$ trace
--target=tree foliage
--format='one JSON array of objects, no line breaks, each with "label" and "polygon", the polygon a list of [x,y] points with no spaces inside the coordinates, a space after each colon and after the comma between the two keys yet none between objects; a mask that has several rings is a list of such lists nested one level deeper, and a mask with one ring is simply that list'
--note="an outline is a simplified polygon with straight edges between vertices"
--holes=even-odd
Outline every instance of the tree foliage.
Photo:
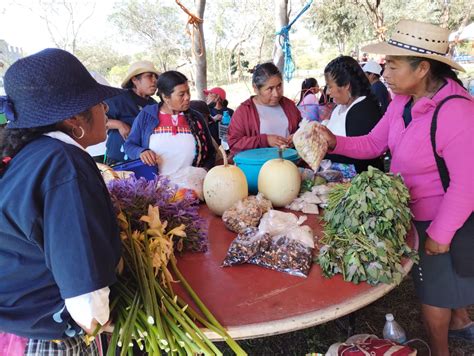
[{"label": "tree foliage", "polygon": [[337,46],[341,54],[347,54],[367,42],[377,40],[382,40],[390,34],[397,22],[401,19],[410,19],[428,22],[446,27],[452,30],[457,29],[463,21],[472,21],[474,17],[472,11],[473,5],[472,0],[355,0],[348,1],[339,0],[318,0],[311,10],[311,21],[307,22],[310,29],[316,31],[323,41],[323,47]]},{"label": "tree foliage", "polygon": [[113,13],[109,18],[112,23],[116,25],[121,35],[129,41],[134,41],[143,45],[143,50],[149,52],[150,56],[158,59],[157,65],[161,71],[165,71],[175,66],[182,60],[190,62],[191,54],[191,49],[189,37],[185,33],[185,24],[179,16],[180,9],[176,6],[169,6],[158,0],[121,0],[115,3]]}]

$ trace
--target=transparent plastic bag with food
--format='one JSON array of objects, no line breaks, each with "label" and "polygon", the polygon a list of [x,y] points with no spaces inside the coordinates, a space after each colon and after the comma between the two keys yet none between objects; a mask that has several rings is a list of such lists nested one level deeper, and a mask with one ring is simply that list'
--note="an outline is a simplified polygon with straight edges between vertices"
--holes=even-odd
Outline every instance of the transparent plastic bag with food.
[{"label": "transparent plastic bag with food", "polygon": [[269,246],[271,239],[269,234],[259,231],[259,229],[255,227],[251,227],[246,229],[245,229],[234,239],[229,247],[228,251],[224,260],[222,266],[226,267],[246,263],[252,258],[264,252]]},{"label": "transparent plastic bag with food", "polygon": [[234,232],[239,233],[249,227],[257,227],[263,214],[272,209],[272,204],[268,199],[264,198],[263,194],[260,193],[256,196],[249,196],[239,201],[223,213],[222,218],[225,226],[230,230]]},{"label": "transparent plastic bag with food", "polygon": [[271,239],[266,248],[260,253],[253,256],[248,262],[249,263],[298,276],[306,277],[310,271],[314,246],[314,237],[312,229],[308,226],[301,224],[306,220],[306,216],[297,217],[295,214],[282,212],[274,210],[270,210],[269,212],[265,213],[260,223],[259,228],[260,232],[270,235]]},{"label": "transparent plastic bag with food", "polygon": [[328,144],[322,133],[322,126],[320,123],[303,119],[293,137],[293,142],[298,153],[303,160],[310,166],[312,170],[316,172],[319,168],[321,161],[324,157],[328,149]]},{"label": "transparent plastic bag with food", "polygon": [[248,262],[249,263],[282,272],[301,277],[307,277],[311,268],[312,264],[314,244],[313,239],[313,232],[309,226],[300,226],[279,235],[272,236],[267,247],[260,253],[253,256]]}]

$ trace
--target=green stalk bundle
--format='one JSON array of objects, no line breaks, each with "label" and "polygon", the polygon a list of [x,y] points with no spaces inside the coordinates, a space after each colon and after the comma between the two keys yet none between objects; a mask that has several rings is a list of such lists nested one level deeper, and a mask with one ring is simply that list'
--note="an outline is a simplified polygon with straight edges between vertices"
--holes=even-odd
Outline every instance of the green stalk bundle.
[{"label": "green stalk bundle", "polygon": [[[121,235],[123,248],[124,270],[116,284],[112,286],[112,311],[114,328],[107,356],[115,356],[116,348],[120,347],[120,356],[133,355],[133,345],[151,355],[160,355],[164,353],[172,355],[223,355],[220,351],[195,323],[197,322],[222,336],[231,349],[238,355],[247,355],[245,351],[234,341],[202,302],[178,269],[174,255],[173,236],[183,237],[185,226],[180,226],[166,232],[167,222],[161,222],[158,208],[149,206],[148,215],[140,219],[145,222],[143,231],[131,231],[129,222],[125,214],[121,213],[118,218],[121,228]],[[175,276],[198,307],[203,316],[186,304],[172,289],[172,276],[167,267],[170,262]]]}]

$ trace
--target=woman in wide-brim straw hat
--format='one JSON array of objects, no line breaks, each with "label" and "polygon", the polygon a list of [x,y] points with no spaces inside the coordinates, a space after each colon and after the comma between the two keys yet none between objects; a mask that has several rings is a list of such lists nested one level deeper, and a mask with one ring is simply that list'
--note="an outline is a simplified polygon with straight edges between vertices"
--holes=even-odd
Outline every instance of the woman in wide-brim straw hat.
[{"label": "woman in wide-brim straw hat", "polygon": [[103,141],[106,135],[105,127],[107,107],[103,100],[123,92],[123,90],[98,84],[75,56],[61,49],[46,49],[38,53],[18,60],[7,71],[4,78],[6,97],[0,97],[0,112],[4,112],[8,121],[7,126],[0,129],[0,223],[0,330],[11,334],[0,333],[0,346],[4,346],[9,336],[25,348],[24,352],[0,348],[8,354],[45,355],[99,355],[95,340],[89,347],[83,343],[84,332],[91,333],[97,324],[106,324],[109,318],[109,286],[116,281],[115,270],[121,255],[121,246],[115,214],[107,189],[94,161],[83,149]]},{"label": "woman in wide-brim straw hat", "polygon": [[[383,118],[368,135],[357,137],[338,137],[325,130],[329,146],[333,153],[361,159],[377,157],[388,149],[392,155],[390,171],[402,174],[411,195],[411,208],[420,239],[420,262],[412,270],[417,293],[422,303],[422,315],[434,355],[449,355],[448,336],[474,341],[474,325],[471,321],[465,307],[474,304],[473,247],[466,247],[464,256],[459,256],[459,249],[454,253],[453,236],[456,243],[474,241],[474,235],[460,241],[461,232],[460,228],[467,225],[473,210],[474,195],[472,159],[474,155],[474,102],[452,69],[463,70],[461,66],[447,57],[449,30],[417,21],[402,20],[397,25],[391,37],[387,42],[375,44],[362,48],[363,51],[386,55],[385,80],[395,95]],[[433,133],[436,153],[446,164],[450,181],[445,181],[446,191],[443,187],[430,136],[431,127],[436,108],[450,95],[457,95],[463,98],[451,98],[442,105],[437,116],[437,128]]]}]

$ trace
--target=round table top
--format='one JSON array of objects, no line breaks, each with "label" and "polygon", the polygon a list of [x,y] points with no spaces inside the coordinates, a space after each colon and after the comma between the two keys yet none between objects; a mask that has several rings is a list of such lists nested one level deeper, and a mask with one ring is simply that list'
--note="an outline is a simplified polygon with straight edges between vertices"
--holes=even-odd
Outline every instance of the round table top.
[{"label": "round table top", "polygon": [[[209,244],[207,253],[186,253],[178,259],[178,268],[207,307],[235,339],[249,339],[294,331],[323,323],[344,316],[373,302],[395,288],[396,284],[371,286],[364,282],[357,285],[343,280],[340,274],[329,279],[324,277],[319,266],[314,263],[307,279],[253,265],[247,264],[230,267],[220,267],[229,247],[236,234],[226,229],[220,217],[214,216],[204,204],[200,209],[200,215],[207,219]],[[316,236],[321,237],[320,215],[307,215],[308,219],[304,224],[311,226]],[[410,246],[418,248],[418,237],[414,226],[407,238]],[[406,274],[412,268],[412,260],[404,259],[402,263]],[[207,330],[205,334],[213,340],[221,340],[218,334]],[[178,285],[176,289],[179,294],[180,289]]]}]

